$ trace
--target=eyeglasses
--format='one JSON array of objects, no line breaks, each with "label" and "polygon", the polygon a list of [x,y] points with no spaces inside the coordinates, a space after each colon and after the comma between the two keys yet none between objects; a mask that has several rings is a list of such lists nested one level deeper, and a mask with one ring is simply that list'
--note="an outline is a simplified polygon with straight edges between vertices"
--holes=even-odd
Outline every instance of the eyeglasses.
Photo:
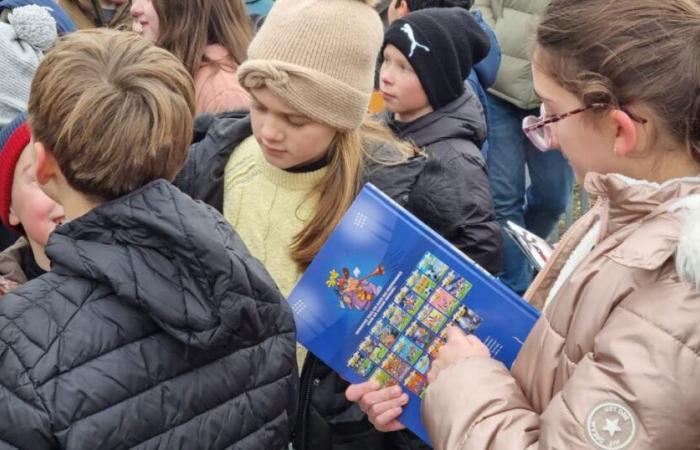
[{"label": "eyeglasses", "polygon": [[[581,107],[561,115],[557,115],[547,118],[547,114],[543,103],[540,108],[540,116],[538,117],[532,115],[524,118],[522,124],[523,131],[532,143],[541,151],[547,151],[557,147],[556,140],[550,125],[566,118],[594,108],[609,108],[613,105],[602,103],[594,103],[587,106]],[[642,124],[646,124],[647,120],[621,108],[631,119]]]}]

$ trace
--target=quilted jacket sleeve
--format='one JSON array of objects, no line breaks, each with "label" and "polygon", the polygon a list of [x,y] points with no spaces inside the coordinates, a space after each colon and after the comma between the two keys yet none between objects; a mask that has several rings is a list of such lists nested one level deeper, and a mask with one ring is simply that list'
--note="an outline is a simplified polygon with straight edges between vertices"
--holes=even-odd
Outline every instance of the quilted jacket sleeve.
[{"label": "quilted jacket sleeve", "polygon": [[[27,343],[27,339],[6,316],[0,314],[0,449],[13,449],[42,450],[56,448],[51,427],[50,417],[25,367],[25,363],[14,347],[18,344]],[[0,301],[6,302],[9,296],[5,296]]]},{"label": "quilted jacket sleeve", "polygon": [[[618,438],[618,445],[629,439],[628,448],[642,449],[677,448],[695,448],[700,440],[700,430],[697,426],[700,416],[700,388],[694,375],[700,370],[697,329],[692,320],[679,317],[682,311],[690,312],[698,297],[672,301],[667,313],[678,325],[672,330],[664,327],[643,309],[648,299],[682,299],[683,293],[659,285],[631,294],[613,311],[604,327],[596,336],[593,350],[579,361],[568,380],[539,415],[531,405],[518,382],[501,363],[485,358],[468,358],[444,371],[427,391],[423,407],[423,418],[436,449],[589,449],[596,438],[609,443]],[[630,418],[615,413],[607,416],[597,413],[602,405],[613,405],[613,411],[628,411]],[[537,326],[546,326],[546,319],[542,318]]]}]

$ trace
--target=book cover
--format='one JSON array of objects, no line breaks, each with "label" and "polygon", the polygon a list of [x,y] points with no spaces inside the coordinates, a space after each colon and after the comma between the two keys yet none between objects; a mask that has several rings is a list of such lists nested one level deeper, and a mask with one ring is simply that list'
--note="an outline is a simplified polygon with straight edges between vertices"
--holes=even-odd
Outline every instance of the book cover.
[{"label": "book cover", "polygon": [[539,315],[538,311],[482,269],[458,250],[371,184],[367,183],[291,293],[288,300],[294,312],[299,342],[347,380],[355,384],[373,378],[385,386],[400,385],[410,398],[399,420],[429,444],[429,438],[420,418],[420,402],[427,383],[427,375],[431,362],[445,341],[447,324],[456,324],[467,333],[475,333],[489,348],[492,355],[510,368],[517,354]]}]

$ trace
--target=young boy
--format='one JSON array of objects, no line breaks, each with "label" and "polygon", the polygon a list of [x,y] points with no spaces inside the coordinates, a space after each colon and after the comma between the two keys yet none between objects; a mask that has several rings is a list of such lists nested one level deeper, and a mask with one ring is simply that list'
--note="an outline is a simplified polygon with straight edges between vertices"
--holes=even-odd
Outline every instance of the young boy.
[{"label": "young boy", "polygon": [[[484,19],[481,11],[475,10],[469,12],[489,38],[490,49],[487,55],[480,62],[475,62],[466,80],[478,98],[488,122],[486,89],[492,86],[496,81],[498,71],[501,64],[501,50],[495,32]],[[387,10],[387,14],[389,23],[406,16],[412,12],[428,8],[460,7],[468,11],[472,8],[475,0],[392,0]],[[488,147],[488,139],[483,144],[481,149],[485,159],[487,159]]]},{"label": "young boy", "polygon": [[464,8],[430,8],[414,12],[392,22],[385,34],[382,63],[380,70],[380,87],[388,114],[386,118],[388,124],[399,138],[411,141],[425,149],[430,156],[454,170],[463,206],[460,238],[463,242],[456,242],[457,248],[465,248],[468,255],[491,273],[498,273],[501,265],[500,251],[501,241],[499,227],[495,217],[485,163],[479,149],[486,136],[486,127],[479,100],[470,90],[466,90],[464,81],[475,63],[483,59],[489,52],[488,38],[470,14]]},{"label": "young boy", "polygon": [[43,274],[50,269],[50,263],[44,250],[50,234],[64,219],[63,208],[43,192],[37,183],[32,168],[32,152],[29,147],[31,137],[26,120],[26,114],[22,114],[0,132],[0,218],[5,229],[14,231],[24,235],[15,244],[0,253],[0,294],[4,294],[15,287]]},{"label": "young boy", "polygon": [[61,40],[46,56],[33,79],[28,118],[32,131],[32,170],[41,189],[64,207],[66,222],[51,234],[46,250],[52,271],[19,287],[0,302],[0,446],[27,449],[162,448],[167,449],[281,448],[287,443],[296,389],[295,340],[292,313],[264,268],[248,252],[222,216],[178,191],[169,182],[184,164],[192,131],[194,92],[191,78],[176,58],[133,34],[102,30],[75,33]]}]

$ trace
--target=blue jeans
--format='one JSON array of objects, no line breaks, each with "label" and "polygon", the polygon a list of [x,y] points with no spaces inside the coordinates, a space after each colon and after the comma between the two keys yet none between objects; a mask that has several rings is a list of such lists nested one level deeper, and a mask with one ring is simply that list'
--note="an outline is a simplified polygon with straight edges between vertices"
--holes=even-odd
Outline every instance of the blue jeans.
[{"label": "blue jeans", "polygon": [[[540,110],[523,110],[499,98],[487,93],[489,151],[487,161],[496,215],[502,227],[508,219],[545,238],[551,233],[571,198],[574,179],[573,171],[559,151],[541,152],[532,144],[522,131],[521,123],[523,118],[529,115],[538,115]],[[503,272],[500,279],[517,293],[523,294],[532,280],[533,270],[526,258],[510,238],[503,234]],[[526,188],[526,167],[529,173],[530,183]]]}]

